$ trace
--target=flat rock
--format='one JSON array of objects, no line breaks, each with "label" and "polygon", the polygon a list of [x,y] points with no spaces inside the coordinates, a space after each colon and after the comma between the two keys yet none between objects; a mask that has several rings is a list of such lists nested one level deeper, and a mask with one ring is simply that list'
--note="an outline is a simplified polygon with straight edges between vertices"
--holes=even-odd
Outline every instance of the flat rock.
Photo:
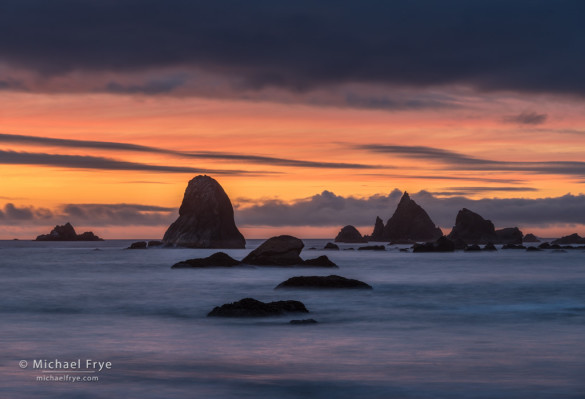
[{"label": "flat rock", "polygon": [[252,298],[244,298],[242,300],[216,307],[206,316],[211,317],[260,317],[277,316],[289,313],[310,313],[302,302],[291,300],[265,303]]},{"label": "flat rock", "polygon": [[336,275],[332,275],[328,276],[305,276],[293,277],[279,284],[275,289],[288,288],[307,288],[330,289],[345,289],[349,288],[354,289],[373,289],[370,285],[358,280],[350,279]]},{"label": "flat rock", "polygon": [[289,235],[280,235],[282,236],[273,237],[267,240],[245,257],[241,262],[252,265],[275,266],[288,266],[299,265],[304,262],[299,256],[304,246],[302,240]]},{"label": "flat rock", "polygon": [[237,260],[222,252],[218,252],[211,255],[211,256],[204,258],[199,258],[191,259],[176,263],[172,268],[197,268],[220,267],[231,267],[238,266],[242,264],[242,262]]},{"label": "flat rock", "polygon": [[163,238],[164,244],[192,248],[245,248],[245,239],[235,225],[233,208],[229,198],[219,183],[211,177],[200,175],[189,181],[179,212],[179,217],[168,229]]},{"label": "flat rock", "polygon": [[303,260],[300,265],[303,266],[326,267],[338,267],[335,263],[330,260],[327,256],[323,255],[317,258],[311,259]]}]

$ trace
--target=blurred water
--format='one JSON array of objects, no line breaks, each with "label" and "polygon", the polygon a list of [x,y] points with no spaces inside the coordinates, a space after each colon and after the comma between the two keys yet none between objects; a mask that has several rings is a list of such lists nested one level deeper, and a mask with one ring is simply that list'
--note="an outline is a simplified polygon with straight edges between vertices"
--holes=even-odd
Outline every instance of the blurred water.
[{"label": "blurred water", "polygon": [[[113,398],[123,393],[132,398],[549,398],[585,398],[585,334],[585,252],[558,253],[508,250],[489,253],[412,254],[399,252],[397,248],[384,252],[303,250],[303,258],[326,254],[341,267],[337,269],[261,268],[170,270],[170,266],[179,260],[210,255],[214,250],[173,249],[123,250],[131,241],[116,240],[93,243],[44,243],[0,240],[0,341],[3,350],[0,359],[0,398]],[[302,300],[319,325],[288,325],[293,316],[259,319],[221,319],[204,317],[213,307],[247,297],[268,301],[284,299]],[[35,381],[38,370],[18,368],[18,360],[55,359],[65,360],[90,359],[113,362],[112,369],[99,373],[100,381],[71,383]],[[300,275],[327,275],[332,273],[362,280],[375,287],[370,291],[273,290],[276,285],[290,277]],[[239,260],[261,241],[250,240],[248,249],[225,251]],[[305,240],[306,247],[323,248],[325,240]]]}]

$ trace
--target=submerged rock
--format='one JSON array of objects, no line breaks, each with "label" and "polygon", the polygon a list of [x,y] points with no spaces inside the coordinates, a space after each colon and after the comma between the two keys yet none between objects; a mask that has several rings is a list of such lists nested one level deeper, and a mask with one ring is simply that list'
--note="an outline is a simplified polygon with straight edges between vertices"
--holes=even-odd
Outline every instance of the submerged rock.
[{"label": "submerged rock", "polygon": [[445,236],[441,236],[437,241],[433,242],[429,242],[422,244],[414,244],[412,253],[433,252],[455,252],[455,244]]},{"label": "submerged rock", "polygon": [[355,227],[351,225],[347,225],[342,228],[336,237],[334,241],[336,242],[349,243],[364,243],[368,241],[363,238],[361,234]]},{"label": "submerged rock", "polygon": [[289,235],[280,235],[282,236],[273,237],[267,240],[245,257],[241,262],[253,265],[263,265],[286,266],[299,265],[304,262],[299,256],[304,246],[302,240]]},{"label": "submerged rock", "polygon": [[282,315],[288,313],[310,313],[302,302],[291,300],[265,303],[252,298],[244,298],[242,300],[216,307],[206,316],[211,317],[262,317]]},{"label": "submerged rock", "polygon": [[103,239],[97,236],[92,232],[85,232],[79,235],[76,232],[74,228],[68,221],[65,225],[57,225],[49,234],[41,235],[37,236],[35,240],[38,241],[103,241]]},{"label": "submerged rock", "polygon": [[522,245],[516,244],[506,244],[502,246],[502,249],[526,249],[526,247]]},{"label": "submerged rock", "polygon": [[336,275],[332,275],[328,276],[305,276],[293,277],[279,284],[275,289],[286,288],[308,288],[331,289],[351,288],[352,289],[358,288],[359,289],[372,289],[371,286],[361,281],[353,279],[349,279]]},{"label": "submerged rock", "polygon": [[481,251],[482,250],[480,246],[476,244],[472,244],[474,245],[470,245],[465,248],[464,251],[467,252]]},{"label": "submerged rock", "polygon": [[541,251],[543,250],[537,247],[531,246],[527,247],[526,250],[528,252],[532,252]]},{"label": "submerged rock", "polygon": [[303,266],[328,267],[338,267],[335,263],[330,260],[327,256],[323,255],[317,258],[311,259],[303,260],[300,265]]},{"label": "submerged rock", "polygon": [[200,175],[191,180],[188,184],[179,212],[179,217],[168,229],[163,238],[164,244],[193,248],[245,248],[245,239],[235,225],[233,208],[229,198],[219,183],[211,177]]},{"label": "submerged rock", "polygon": [[441,229],[436,226],[424,209],[411,199],[408,193],[405,191],[394,213],[384,228],[381,241],[397,241],[401,240],[420,241],[429,241],[436,240],[443,235]]},{"label": "submerged rock", "polygon": [[328,242],[324,247],[325,250],[338,250],[340,249],[338,245],[334,244],[335,243]]},{"label": "submerged rock", "polygon": [[296,320],[292,320],[288,323],[295,325],[315,324],[319,323],[315,320],[311,318],[312,319],[304,319]]},{"label": "submerged rock", "polygon": [[490,242],[485,245],[483,249],[485,251],[497,251],[497,249],[494,244]]},{"label": "submerged rock", "polygon": [[358,250],[361,251],[367,250],[376,251],[385,251],[385,246],[383,245],[375,245],[371,246],[368,246],[358,247]]},{"label": "submerged rock", "polygon": [[191,259],[176,263],[172,268],[196,268],[219,267],[231,267],[238,266],[242,264],[242,262],[237,260],[222,252],[219,252],[205,258],[199,258]]}]

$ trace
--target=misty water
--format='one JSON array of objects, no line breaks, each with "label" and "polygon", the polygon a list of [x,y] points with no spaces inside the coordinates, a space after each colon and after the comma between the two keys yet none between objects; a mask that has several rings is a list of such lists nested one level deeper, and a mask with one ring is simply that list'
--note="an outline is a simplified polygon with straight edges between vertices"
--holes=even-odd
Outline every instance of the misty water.
[{"label": "misty water", "polygon": [[[384,252],[307,250],[325,245],[326,240],[305,240],[304,259],[326,254],[341,268],[255,268],[170,270],[176,261],[210,255],[212,250],[174,249],[122,250],[132,242],[114,240],[95,243],[50,243],[15,241],[0,241],[0,341],[3,351],[0,360],[0,397],[7,398],[163,398],[497,398],[585,398],[585,254],[581,249],[565,253],[501,250],[495,253],[466,253],[418,254],[398,252],[397,247]],[[303,301],[311,315],[237,319],[205,317],[212,307],[247,297],[266,301],[291,299]],[[97,373],[100,381],[71,383],[35,381],[41,372],[29,366],[34,359],[111,361],[113,368]],[[359,279],[372,285],[374,290],[273,290],[276,285],[292,276],[333,274]],[[250,239],[247,249],[225,251],[239,260],[261,241]],[[289,320],[310,317],[319,321],[316,325],[290,325]],[[28,360],[29,368],[20,369],[19,360]]]}]

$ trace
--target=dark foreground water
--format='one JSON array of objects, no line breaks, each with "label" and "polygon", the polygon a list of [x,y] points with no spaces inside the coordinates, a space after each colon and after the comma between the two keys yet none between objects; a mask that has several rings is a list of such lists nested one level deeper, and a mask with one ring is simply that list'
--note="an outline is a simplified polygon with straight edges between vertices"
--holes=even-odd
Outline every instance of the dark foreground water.
[{"label": "dark foreground water", "polygon": [[[0,397],[10,399],[33,398],[340,398],[550,399],[585,398],[585,252],[579,251],[565,253],[509,251],[490,253],[417,254],[397,252],[303,251],[303,257],[315,257],[325,252],[341,269],[259,268],[204,270],[170,270],[170,266],[179,260],[210,255],[214,251],[158,249],[127,251],[128,241],[109,241],[101,243],[43,243],[2,241],[0,247]],[[304,302],[319,325],[288,325],[295,316],[260,319],[227,319],[205,318],[212,307],[248,297],[264,300],[296,299]],[[375,288],[371,291],[273,291],[276,285],[292,275],[327,275],[333,273],[366,281]],[[89,359],[112,363],[111,369],[95,373],[45,373],[32,367],[34,359],[69,361]],[[98,376],[100,381],[61,382],[36,380],[49,375]],[[306,247],[322,247],[326,241],[306,240]],[[230,255],[241,259],[249,250],[229,250]],[[21,360],[29,362],[26,369],[18,367]],[[260,244],[252,239],[249,249]]]}]

